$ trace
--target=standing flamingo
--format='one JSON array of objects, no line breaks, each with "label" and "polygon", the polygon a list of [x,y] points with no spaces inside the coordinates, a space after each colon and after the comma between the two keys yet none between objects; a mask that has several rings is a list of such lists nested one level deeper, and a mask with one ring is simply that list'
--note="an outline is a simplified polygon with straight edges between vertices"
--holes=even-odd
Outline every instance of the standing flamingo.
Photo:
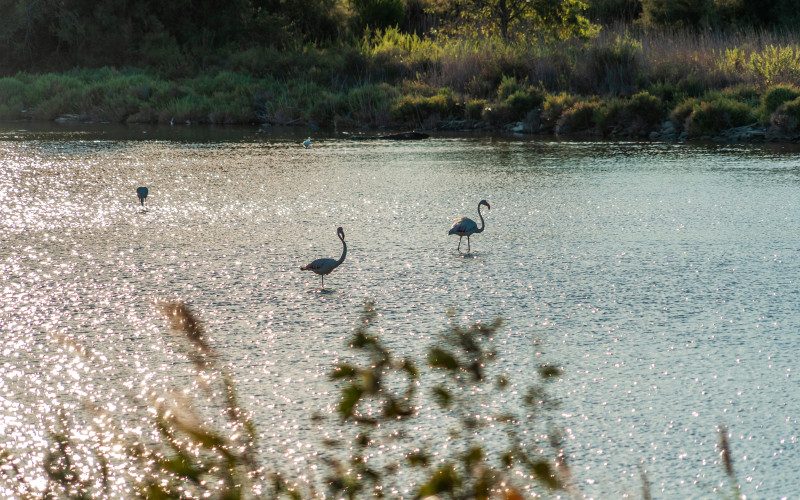
[{"label": "standing flamingo", "polygon": [[481,200],[478,205],[478,212],[482,226],[479,229],[477,225],[472,219],[465,217],[460,218],[454,222],[448,234],[454,234],[459,236],[459,240],[458,251],[460,251],[461,238],[466,235],[468,239],[468,254],[471,250],[470,241],[470,236],[475,233],[481,233],[485,228],[485,223],[481,213],[480,212],[481,205],[485,205],[490,210],[490,204],[485,200]]},{"label": "standing flamingo", "polygon": [[302,270],[309,270],[321,276],[322,278],[322,287],[324,290],[324,276],[332,272],[336,268],[344,262],[347,251],[347,246],[345,242],[345,235],[342,227],[337,227],[337,235],[341,241],[343,246],[343,250],[340,259],[336,260],[329,258],[325,258],[317,259],[307,265],[299,268]]},{"label": "standing flamingo", "polygon": [[141,205],[144,206],[146,198],[147,198],[148,194],[148,188],[143,186],[142,187],[138,187],[136,191]]}]

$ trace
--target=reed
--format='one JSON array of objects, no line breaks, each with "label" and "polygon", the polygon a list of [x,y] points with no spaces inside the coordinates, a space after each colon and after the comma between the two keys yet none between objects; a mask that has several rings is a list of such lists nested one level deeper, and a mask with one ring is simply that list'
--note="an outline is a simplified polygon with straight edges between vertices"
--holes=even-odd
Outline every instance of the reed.
[{"label": "reed", "polygon": [[[93,121],[169,123],[258,123],[354,127],[434,127],[466,117],[500,127],[519,121],[543,124],[537,131],[551,134],[566,111],[560,131],[583,129],[591,106],[595,128],[609,135],[638,136],[669,118],[684,114],[686,100],[698,99],[705,104],[692,123],[697,134],[745,121],[743,103],[755,110],[762,127],[771,123],[771,116],[786,99],[776,102],[780,88],[800,88],[800,36],[794,33],[742,30],[726,32],[654,31],[623,24],[606,27],[592,39],[540,40],[510,44],[491,37],[423,37],[393,29],[380,30],[355,42],[328,48],[298,45],[292,52],[266,47],[250,48],[231,54],[226,65],[192,77],[165,79],[164,73],[152,74],[136,69],[97,68],[73,70],[63,74],[18,74],[0,79],[0,119],[25,118],[51,120],[67,115]],[[790,114],[785,109],[776,120],[777,127],[790,128]],[[661,101],[659,105],[643,103],[642,92]],[[598,102],[594,105],[568,111],[575,102]],[[628,102],[621,111],[618,98]],[[686,116],[678,120],[684,129]],[[659,117],[652,114],[660,106]]]}]

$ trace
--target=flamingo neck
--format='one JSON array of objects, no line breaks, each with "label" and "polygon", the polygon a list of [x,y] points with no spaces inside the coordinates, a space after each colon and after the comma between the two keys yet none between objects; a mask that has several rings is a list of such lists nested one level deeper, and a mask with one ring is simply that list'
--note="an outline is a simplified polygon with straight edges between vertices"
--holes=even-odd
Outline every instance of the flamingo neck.
[{"label": "flamingo neck", "polygon": [[343,246],[343,250],[340,258],[337,262],[337,266],[344,262],[347,252],[347,247],[346,243],[343,238],[339,237],[342,242]]},{"label": "flamingo neck", "polygon": [[480,209],[481,209],[481,205],[479,203],[478,208],[478,212],[481,223],[481,227],[475,231],[478,233],[483,232],[483,231],[485,227],[485,222],[482,216]]}]

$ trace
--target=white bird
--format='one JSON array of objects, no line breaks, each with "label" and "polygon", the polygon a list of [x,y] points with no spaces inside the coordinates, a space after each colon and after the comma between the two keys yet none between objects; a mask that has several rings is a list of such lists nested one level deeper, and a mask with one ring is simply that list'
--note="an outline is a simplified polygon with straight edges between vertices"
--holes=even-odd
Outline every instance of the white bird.
[{"label": "white bird", "polygon": [[311,143],[311,137],[308,137],[303,143],[303,144],[305,148],[309,148]]},{"label": "white bird", "polygon": [[302,270],[308,270],[322,276],[322,286],[324,289],[324,276],[332,272],[336,268],[344,262],[347,252],[347,246],[345,242],[345,235],[342,227],[337,227],[337,235],[341,241],[343,246],[343,251],[338,261],[331,258],[325,258],[317,259],[307,265],[299,268]]},{"label": "white bird", "polygon": [[481,233],[485,228],[485,223],[481,213],[480,212],[481,205],[485,205],[490,210],[490,204],[485,200],[481,200],[478,205],[478,212],[482,226],[479,229],[477,225],[472,219],[465,217],[460,218],[454,222],[448,234],[450,235],[454,234],[459,236],[459,240],[458,251],[460,251],[461,238],[466,235],[468,239],[468,254],[471,250],[470,243],[470,235],[477,233]]}]

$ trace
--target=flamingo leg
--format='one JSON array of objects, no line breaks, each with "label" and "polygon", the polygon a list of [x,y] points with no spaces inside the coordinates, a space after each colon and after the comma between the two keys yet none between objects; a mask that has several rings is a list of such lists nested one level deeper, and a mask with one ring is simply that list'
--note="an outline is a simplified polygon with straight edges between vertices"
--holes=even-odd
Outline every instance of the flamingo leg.
[{"label": "flamingo leg", "polygon": [[468,253],[467,251],[468,255],[471,251],[470,238],[470,237],[469,235],[468,238]]},{"label": "flamingo leg", "polygon": [[458,246],[457,251],[460,251],[460,247],[463,236],[460,236],[459,238],[459,242]]}]

